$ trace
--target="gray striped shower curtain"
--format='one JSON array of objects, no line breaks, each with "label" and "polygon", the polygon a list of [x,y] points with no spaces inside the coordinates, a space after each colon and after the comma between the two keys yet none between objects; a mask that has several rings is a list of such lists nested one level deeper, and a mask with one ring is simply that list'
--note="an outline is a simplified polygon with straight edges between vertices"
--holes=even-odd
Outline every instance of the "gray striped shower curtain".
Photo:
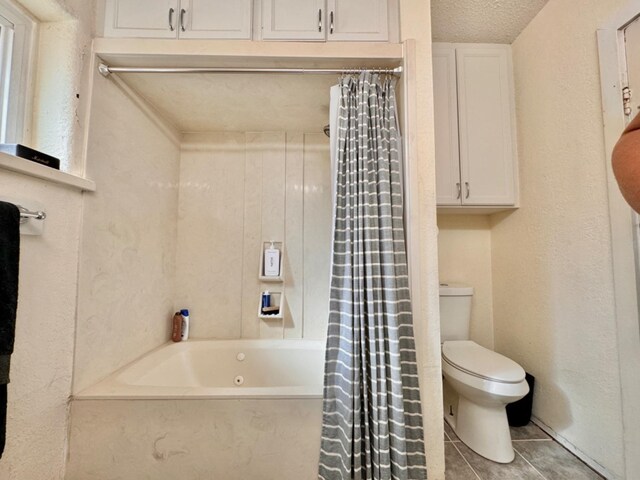
[{"label": "gray striped shower curtain", "polygon": [[337,126],[335,211],[329,321],[326,356],[322,435],[319,468],[319,480],[410,480],[426,478],[426,471],[419,387],[409,288],[403,216],[402,171],[402,148],[397,116],[393,79],[364,71],[359,77],[341,78]]}]

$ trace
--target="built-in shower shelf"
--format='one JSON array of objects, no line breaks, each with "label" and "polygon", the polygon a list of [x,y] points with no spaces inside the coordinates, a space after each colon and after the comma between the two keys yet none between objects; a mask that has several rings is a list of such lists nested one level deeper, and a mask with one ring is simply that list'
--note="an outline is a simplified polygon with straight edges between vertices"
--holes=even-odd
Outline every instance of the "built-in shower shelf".
[{"label": "built-in shower shelf", "polygon": [[259,317],[261,319],[267,321],[275,321],[284,319],[282,314],[272,315],[264,315],[260,314]]},{"label": "built-in shower shelf", "polygon": [[264,276],[259,276],[259,280],[262,282],[269,283],[282,283],[285,281],[284,280],[283,276],[274,277]]},{"label": "built-in shower shelf", "polygon": [[258,313],[258,317],[263,320],[268,321],[281,320],[283,319],[284,299],[284,292],[269,292],[271,296],[271,305],[279,307],[278,313],[274,314],[264,314],[262,311],[262,291],[259,298]]}]

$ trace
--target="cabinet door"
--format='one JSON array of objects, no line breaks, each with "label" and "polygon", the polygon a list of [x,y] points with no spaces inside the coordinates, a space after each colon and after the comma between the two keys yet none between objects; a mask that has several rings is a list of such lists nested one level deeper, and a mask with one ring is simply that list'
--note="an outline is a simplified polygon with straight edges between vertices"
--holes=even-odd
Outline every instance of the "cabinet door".
[{"label": "cabinet door", "polygon": [[250,39],[252,28],[252,0],[182,0],[179,18],[179,38],[236,39]]},{"label": "cabinet door", "polygon": [[515,205],[515,188],[514,165],[516,160],[514,98],[510,46],[494,45],[492,46],[458,46],[457,52],[458,94],[461,178],[463,183],[462,201],[464,205]]},{"label": "cabinet door", "polygon": [[267,40],[307,40],[324,41],[326,25],[325,16],[325,0],[262,0],[262,39]]},{"label": "cabinet door", "polygon": [[105,14],[105,37],[135,37],[158,38],[176,38],[179,12],[179,0],[107,0]]},{"label": "cabinet door", "polygon": [[328,0],[328,19],[329,25],[328,40],[333,41],[388,41],[388,0]]},{"label": "cabinet door", "polygon": [[451,45],[433,45],[433,66],[435,137],[436,189],[438,205],[461,205],[461,187],[459,153],[458,122],[458,107],[456,85],[456,56],[455,47]]}]

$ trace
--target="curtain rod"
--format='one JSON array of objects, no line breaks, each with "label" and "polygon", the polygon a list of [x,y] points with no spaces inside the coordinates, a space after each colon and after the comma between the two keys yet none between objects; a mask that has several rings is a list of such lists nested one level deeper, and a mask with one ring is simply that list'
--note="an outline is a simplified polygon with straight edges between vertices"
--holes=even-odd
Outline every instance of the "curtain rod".
[{"label": "curtain rod", "polygon": [[253,73],[292,74],[345,74],[360,73],[364,71],[369,71],[380,74],[387,74],[400,75],[403,71],[403,67],[387,68],[367,68],[345,69],[300,68],[246,68],[224,67],[192,67],[176,68],[154,67],[111,67],[101,62],[98,67],[99,72],[106,78],[113,73],[211,73],[230,74]]}]

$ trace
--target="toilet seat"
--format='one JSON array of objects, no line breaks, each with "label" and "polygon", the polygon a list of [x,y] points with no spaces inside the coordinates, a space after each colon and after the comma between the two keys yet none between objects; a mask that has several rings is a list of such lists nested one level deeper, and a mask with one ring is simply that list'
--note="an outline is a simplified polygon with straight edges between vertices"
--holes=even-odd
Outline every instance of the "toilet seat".
[{"label": "toilet seat", "polygon": [[525,372],[523,368],[511,359],[485,348],[472,341],[445,341],[442,346],[442,357],[444,361],[452,367],[465,373],[481,379],[493,382],[509,384],[517,384],[525,381]]}]

